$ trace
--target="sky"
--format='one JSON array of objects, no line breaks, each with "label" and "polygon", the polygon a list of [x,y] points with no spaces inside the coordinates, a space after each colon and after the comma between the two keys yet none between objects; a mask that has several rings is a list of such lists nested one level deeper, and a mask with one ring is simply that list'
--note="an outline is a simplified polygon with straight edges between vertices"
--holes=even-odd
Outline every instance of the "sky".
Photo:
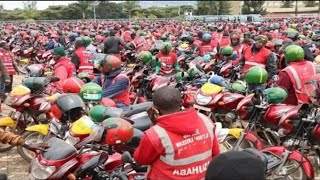
[{"label": "sky", "polygon": [[[71,3],[75,2],[77,1],[37,1],[37,9],[40,10],[46,9],[48,6],[55,5],[67,5]],[[12,10],[16,8],[23,8],[23,1],[0,1],[0,4],[3,4],[4,8],[5,9]]]}]

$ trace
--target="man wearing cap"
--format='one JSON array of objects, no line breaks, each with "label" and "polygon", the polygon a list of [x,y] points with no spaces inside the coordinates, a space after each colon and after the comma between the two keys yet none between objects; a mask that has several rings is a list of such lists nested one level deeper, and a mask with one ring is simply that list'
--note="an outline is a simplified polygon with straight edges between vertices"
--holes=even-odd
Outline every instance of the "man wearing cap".
[{"label": "man wearing cap", "polygon": [[270,50],[266,49],[265,46],[268,40],[268,38],[267,37],[263,35],[259,35],[256,39],[256,41],[252,46],[245,49],[243,53],[242,59],[240,60],[240,64],[242,68],[242,73],[244,73],[250,68],[257,65],[265,68],[269,74],[269,78],[272,77],[277,74],[277,65],[275,57]]},{"label": "man wearing cap", "polygon": [[60,79],[59,81],[54,83],[53,87],[54,87],[58,90],[62,91],[62,86],[64,81],[68,78],[72,77],[74,74],[75,70],[74,66],[70,60],[70,59],[64,56],[66,55],[64,49],[61,47],[55,47],[53,51],[53,58],[55,62],[54,67],[54,72],[53,76],[56,77],[58,77]]},{"label": "man wearing cap", "polygon": [[13,55],[10,50],[10,48],[7,42],[3,41],[1,42],[0,43],[0,71],[1,75],[0,84],[0,97],[2,101],[3,101],[5,97],[5,93],[9,93],[12,89],[13,75],[16,75],[16,66],[14,63],[13,59]]}]

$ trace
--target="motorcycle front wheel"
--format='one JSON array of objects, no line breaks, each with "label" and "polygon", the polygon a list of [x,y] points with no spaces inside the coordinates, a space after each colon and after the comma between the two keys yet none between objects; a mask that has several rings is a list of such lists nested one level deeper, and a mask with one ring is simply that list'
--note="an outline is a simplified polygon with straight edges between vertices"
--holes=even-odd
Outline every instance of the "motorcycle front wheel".
[{"label": "motorcycle front wheel", "polygon": [[[232,150],[233,148],[236,144],[238,140],[239,139],[231,135],[228,135],[223,141],[223,142],[219,144],[220,149],[221,153],[224,152]],[[244,139],[240,145],[238,149],[238,150],[242,150],[248,148],[254,148],[254,147],[253,143],[249,141]]]},{"label": "motorcycle front wheel", "polygon": [[16,58],[16,63],[18,71],[23,74],[27,74],[27,69],[26,68],[29,64],[22,61],[21,62],[22,58],[20,56],[17,60]]},{"label": "motorcycle front wheel", "polygon": [[279,174],[276,175],[274,172],[269,175],[268,174],[267,180],[306,180],[308,179],[305,172],[301,166],[300,163],[294,160],[290,160],[290,158],[284,165],[281,170]]},{"label": "motorcycle front wheel", "polygon": [[[21,135],[28,144],[39,143],[44,142],[46,138],[46,136],[38,132],[25,132]],[[31,162],[31,160],[37,155],[34,152],[27,149],[21,146],[18,146],[17,148],[18,152],[26,161]]]}]

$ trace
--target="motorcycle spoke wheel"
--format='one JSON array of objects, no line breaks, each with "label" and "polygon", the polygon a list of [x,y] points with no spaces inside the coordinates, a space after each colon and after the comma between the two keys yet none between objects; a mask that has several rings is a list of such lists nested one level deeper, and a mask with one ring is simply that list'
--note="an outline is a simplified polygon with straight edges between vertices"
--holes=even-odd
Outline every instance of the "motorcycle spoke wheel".
[{"label": "motorcycle spoke wheel", "polygon": [[[28,144],[39,143],[44,142],[45,136],[37,132],[27,132],[22,135],[22,136]],[[36,153],[25,148],[20,146],[18,146],[18,151],[22,158],[23,157],[26,161],[31,162],[31,161],[35,156],[36,158]]]},{"label": "motorcycle spoke wheel", "polygon": [[273,173],[271,176],[267,177],[267,180],[281,179],[282,180],[306,180],[307,178],[305,173],[301,166],[297,161],[293,160],[287,160],[287,161],[283,167],[282,168],[279,174],[277,175]]},{"label": "motorcycle spoke wheel", "polygon": [[19,71],[20,72],[24,74],[28,74],[27,73],[26,67],[28,66],[28,64],[18,61],[17,62],[17,67]]},{"label": "motorcycle spoke wheel", "polygon": [[[236,137],[228,135],[222,143],[219,144],[223,144],[223,147],[229,150],[231,150],[236,144],[238,140]],[[238,149],[238,150],[242,150],[248,148],[252,148],[255,146],[252,143],[246,140],[243,140],[243,141],[240,145]]]}]

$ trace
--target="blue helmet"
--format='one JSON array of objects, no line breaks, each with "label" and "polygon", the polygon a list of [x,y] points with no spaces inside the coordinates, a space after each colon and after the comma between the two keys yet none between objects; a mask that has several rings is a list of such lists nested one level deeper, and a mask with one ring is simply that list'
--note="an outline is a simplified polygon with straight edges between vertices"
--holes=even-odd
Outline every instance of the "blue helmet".
[{"label": "blue helmet", "polygon": [[204,33],[202,37],[202,40],[205,42],[210,42],[212,38],[211,34],[208,33]]},{"label": "blue helmet", "polygon": [[214,75],[210,77],[209,82],[213,84],[220,85],[224,80],[224,78],[218,75]]},{"label": "blue helmet", "polygon": [[204,63],[205,62],[210,62],[211,60],[211,55],[209,54],[207,54],[203,56]]}]

